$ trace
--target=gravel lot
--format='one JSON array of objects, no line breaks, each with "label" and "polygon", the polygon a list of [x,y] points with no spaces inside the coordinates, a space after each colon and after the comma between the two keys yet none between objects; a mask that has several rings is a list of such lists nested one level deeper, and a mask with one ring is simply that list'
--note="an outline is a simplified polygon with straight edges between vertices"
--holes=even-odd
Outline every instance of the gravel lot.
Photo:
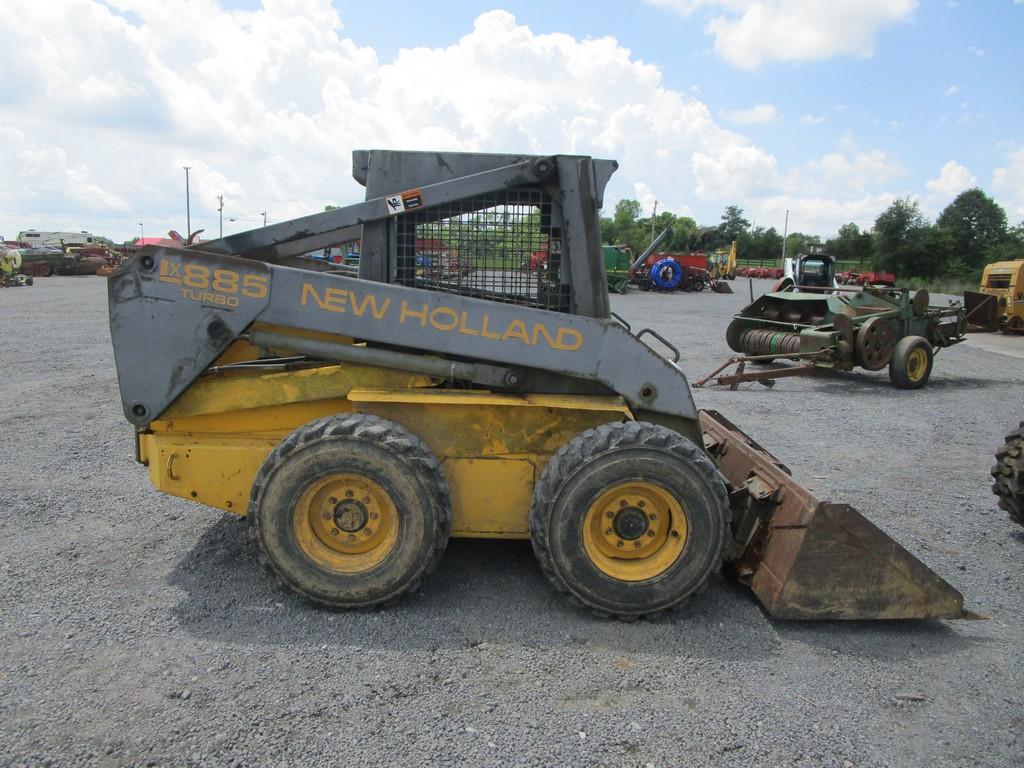
[{"label": "gravel lot", "polygon": [[[698,404],[724,412],[782,459],[821,495],[852,503],[961,590],[986,621],[797,624],[769,620],[749,593],[722,577],[666,621],[625,624],[594,619],[567,606],[546,583],[527,543],[454,541],[422,593],[384,612],[337,614],[319,611],[274,588],[258,567],[241,523],[214,510],[156,493],[132,458],[131,432],[120,411],[106,321],[105,280],[93,278],[52,278],[0,294],[3,372],[0,533],[0,762],[6,765],[595,765],[1006,766],[1024,763],[1024,532],[997,509],[986,478],[997,442],[1024,417],[1024,360],[963,345],[938,355],[931,385],[920,393],[894,390],[884,372],[783,380],[772,391],[753,384],[738,391],[697,391]],[[694,380],[725,356],[724,320],[746,301],[746,281],[736,281],[737,295],[615,295],[612,306],[637,327],[653,325],[682,348],[684,370]]]}]

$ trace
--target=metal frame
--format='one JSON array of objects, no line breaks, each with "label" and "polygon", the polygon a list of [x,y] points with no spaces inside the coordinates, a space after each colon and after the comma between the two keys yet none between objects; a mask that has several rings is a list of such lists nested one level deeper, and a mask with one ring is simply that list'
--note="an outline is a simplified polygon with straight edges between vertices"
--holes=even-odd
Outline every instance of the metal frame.
[{"label": "metal frame", "polygon": [[[395,243],[387,228],[403,213],[391,215],[385,194],[354,205],[205,243],[198,249],[147,248],[108,280],[111,331],[125,416],[140,428],[155,419],[254,322],[354,337],[371,345],[384,345],[405,355],[441,355],[503,366],[502,382],[506,390],[620,394],[637,413],[700,441],[697,415],[687,380],[677,366],[658,354],[610,317],[597,214],[604,186],[616,164],[584,157],[558,156],[524,159],[498,167],[414,187],[421,203],[415,210],[471,198],[486,193],[542,186],[558,206],[561,224],[563,280],[569,284],[574,302],[569,314],[396,285],[388,282],[292,268],[272,262],[323,244],[362,225],[367,230],[360,272],[364,277],[389,278]],[[407,183],[417,167],[430,160],[439,171],[427,179],[452,176],[454,169],[501,163],[506,157],[383,153],[393,168],[386,181]],[[451,365],[451,378],[498,386],[493,367],[469,366],[489,372],[483,379],[458,373],[467,368]],[[380,190],[382,182],[373,178],[376,154],[368,153],[367,194]],[[235,293],[215,290],[217,274]],[[297,341],[282,351],[309,352]],[[386,251],[379,250],[374,238],[382,235]]]}]

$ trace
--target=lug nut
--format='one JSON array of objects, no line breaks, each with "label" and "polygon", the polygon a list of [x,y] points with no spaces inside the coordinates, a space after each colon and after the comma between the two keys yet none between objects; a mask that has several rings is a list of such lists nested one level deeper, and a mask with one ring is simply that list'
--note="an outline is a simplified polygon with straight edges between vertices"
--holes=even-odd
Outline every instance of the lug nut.
[{"label": "lug nut", "polygon": [[635,548],[639,549],[641,546],[641,541],[638,540],[634,542],[634,548]]},{"label": "lug nut", "polygon": [[609,510],[606,512],[606,516],[609,518],[613,518],[615,513],[611,510]]},{"label": "lug nut", "polygon": [[353,542],[356,540],[356,536],[352,534],[349,534],[347,538],[348,542]]},{"label": "lug nut", "polygon": [[673,538],[679,538],[680,535],[678,530],[671,530],[671,534]]},{"label": "lug nut", "polygon": [[339,528],[334,527],[336,528],[332,528],[331,533],[332,536],[338,536],[340,532]]},{"label": "lug nut", "polygon": [[637,504],[639,508],[644,508],[646,505],[645,501],[641,500]]},{"label": "lug nut", "polygon": [[373,531],[369,528],[365,528],[364,531],[365,535],[368,536],[372,535]]},{"label": "lug nut", "polygon": [[351,498],[354,496],[354,492],[350,490],[347,490],[345,494],[347,498]]},{"label": "lug nut", "polygon": [[610,535],[613,533],[613,529],[610,527],[605,529],[605,533],[606,535]]},{"label": "lug nut", "polygon": [[657,515],[653,512],[649,514],[649,520],[653,522],[657,520]]},{"label": "lug nut", "polygon": [[370,502],[370,497],[368,496],[364,496],[362,500],[364,504],[369,504]]},{"label": "lug nut", "polygon": [[655,535],[655,531],[650,529],[647,532],[647,536],[650,537],[654,537]]},{"label": "lug nut", "polygon": [[371,512],[369,516],[372,519],[377,519],[378,517],[378,513],[376,512]]},{"label": "lug nut", "polygon": [[322,516],[323,520],[330,520],[332,516],[330,512],[326,511],[322,513]]},{"label": "lug nut", "polygon": [[328,501],[332,505],[337,504],[338,499],[334,497],[330,497]]},{"label": "lug nut", "polygon": [[624,546],[624,542],[621,540],[619,540],[616,546],[619,548],[623,548]]}]

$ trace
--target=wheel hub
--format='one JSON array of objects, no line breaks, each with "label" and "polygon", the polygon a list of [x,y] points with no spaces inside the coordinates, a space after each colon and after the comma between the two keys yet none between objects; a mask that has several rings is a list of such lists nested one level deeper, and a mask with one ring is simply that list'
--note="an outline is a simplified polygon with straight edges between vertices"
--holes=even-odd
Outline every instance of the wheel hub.
[{"label": "wheel hub", "polygon": [[638,480],[613,486],[597,497],[585,513],[582,530],[584,548],[598,569],[611,577],[627,581],[638,581],[655,577],[671,566],[685,547],[688,529],[684,510],[678,500],[666,489],[655,483]]},{"label": "wheel hub", "polygon": [[339,473],[326,476],[312,483],[297,500],[294,512],[296,538],[306,555],[325,567],[336,572],[353,573],[368,570],[383,562],[395,545],[400,524],[396,508],[389,494],[380,484],[365,476]]},{"label": "wheel hub", "polygon": [[647,515],[640,509],[636,507],[627,507],[620,510],[615,516],[613,523],[613,528],[618,537],[627,541],[632,541],[640,538],[649,529],[649,521]]},{"label": "wheel hub", "polygon": [[353,499],[347,499],[337,503],[333,511],[333,519],[335,524],[340,530],[350,533],[357,532],[365,527],[369,519],[369,510],[361,501]]}]

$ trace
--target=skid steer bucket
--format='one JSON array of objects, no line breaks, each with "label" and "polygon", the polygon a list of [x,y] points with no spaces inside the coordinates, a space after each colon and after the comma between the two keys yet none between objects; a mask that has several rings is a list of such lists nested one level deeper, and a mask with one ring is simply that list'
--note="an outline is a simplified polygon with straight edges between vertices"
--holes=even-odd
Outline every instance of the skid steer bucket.
[{"label": "skid steer bucket", "polygon": [[705,443],[729,486],[736,541],[727,556],[741,581],[748,584],[771,615],[783,619],[909,619],[969,618],[973,615],[963,610],[963,595],[849,505],[821,501],[794,480],[785,466],[717,412],[702,410],[700,417]]}]

